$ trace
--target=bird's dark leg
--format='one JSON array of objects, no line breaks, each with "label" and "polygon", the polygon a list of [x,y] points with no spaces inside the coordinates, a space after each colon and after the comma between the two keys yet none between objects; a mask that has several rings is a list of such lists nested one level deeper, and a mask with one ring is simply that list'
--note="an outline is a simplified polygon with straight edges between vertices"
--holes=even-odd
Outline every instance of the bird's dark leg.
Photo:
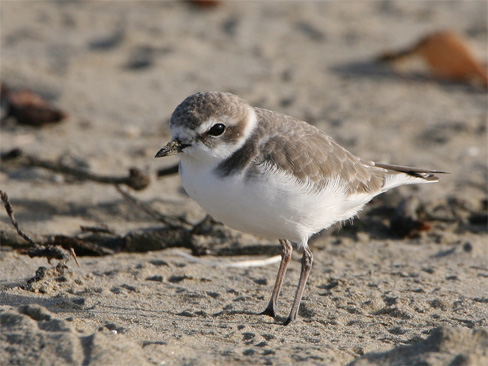
[{"label": "bird's dark leg", "polygon": [[296,293],[292,307],[289,315],[283,325],[287,325],[296,319],[302,297],[303,293],[313,262],[313,255],[311,251],[307,245],[305,245],[303,251],[301,272],[299,281]]},{"label": "bird's dark leg", "polygon": [[265,310],[261,314],[270,316],[274,318],[276,315],[276,306],[279,295],[288,264],[291,258],[293,248],[291,242],[285,239],[280,239],[281,249],[281,260],[279,269],[274,287],[271,298]]}]

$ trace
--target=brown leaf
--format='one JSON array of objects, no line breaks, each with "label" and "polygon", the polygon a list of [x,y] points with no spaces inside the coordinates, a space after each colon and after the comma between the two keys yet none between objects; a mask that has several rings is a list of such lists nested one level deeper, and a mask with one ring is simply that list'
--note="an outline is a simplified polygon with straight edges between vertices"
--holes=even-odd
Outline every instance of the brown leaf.
[{"label": "brown leaf", "polygon": [[486,69],[475,58],[473,54],[467,45],[467,41],[459,35],[450,31],[445,31],[432,34],[425,38],[417,47],[417,53],[426,61],[434,75],[441,78],[460,80],[466,80],[475,77],[480,78],[484,83],[484,85],[488,85],[488,77]]},{"label": "brown leaf", "polygon": [[438,78],[462,81],[470,81],[476,79],[480,81],[484,86],[488,86],[488,76],[486,68],[476,59],[473,53],[468,46],[468,41],[460,35],[452,31],[440,31],[428,35],[421,39],[417,44],[410,48],[396,52],[388,52],[378,58],[383,61],[394,61],[415,55],[419,56],[425,61],[433,75]]}]

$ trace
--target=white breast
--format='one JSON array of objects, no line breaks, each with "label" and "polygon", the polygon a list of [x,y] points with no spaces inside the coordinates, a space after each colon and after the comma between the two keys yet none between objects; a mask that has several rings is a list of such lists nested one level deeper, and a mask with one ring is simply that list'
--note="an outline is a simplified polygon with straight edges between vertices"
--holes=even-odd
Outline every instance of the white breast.
[{"label": "white breast", "polygon": [[311,235],[339,221],[345,220],[355,215],[373,196],[364,194],[349,196],[345,194],[346,188],[344,182],[338,178],[330,180],[329,184],[320,192],[312,192],[307,185],[298,184],[295,179],[281,171],[268,172],[247,179],[244,172],[223,178],[213,173],[214,167],[198,163],[191,159],[182,157],[180,168],[181,182],[187,193],[214,218],[235,229],[273,240],[280,239],[288,239],[303,246]]}]

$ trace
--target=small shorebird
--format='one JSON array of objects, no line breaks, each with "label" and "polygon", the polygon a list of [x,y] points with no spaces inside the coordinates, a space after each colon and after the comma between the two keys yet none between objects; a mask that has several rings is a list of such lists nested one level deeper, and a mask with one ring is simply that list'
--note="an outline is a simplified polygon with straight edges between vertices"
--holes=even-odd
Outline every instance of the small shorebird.
[{"label": "small shorebird", "polygon": [[357,157],[339,145],[330,137],[312,125],[289,116],[263,109],[251,107],[247,102],[232,94],[219,92],[200,92],[186,98],[173,112],[170,122],[172,140],[157,153],[156,158],[178,154],[180,158],[179,172],[182,184],[187,193],[215,218],[232,228],[269,239],[279,239],[282,250],[281,261],[271,298],[263,314],[275,317],[277,301],[287,266],[291,258],[292,242],[296,243],[298,250],[303,250],[301,273],[296,293],[290,313],[284,324],[288,324],[296,319],[302,296],[313,261],[313,256],[308,244],[309,237],[337,222],[352,218],[368,202],[377,195],[400,185],[437,182],[438,178],[432,174],[444,172],[371,162]]}]

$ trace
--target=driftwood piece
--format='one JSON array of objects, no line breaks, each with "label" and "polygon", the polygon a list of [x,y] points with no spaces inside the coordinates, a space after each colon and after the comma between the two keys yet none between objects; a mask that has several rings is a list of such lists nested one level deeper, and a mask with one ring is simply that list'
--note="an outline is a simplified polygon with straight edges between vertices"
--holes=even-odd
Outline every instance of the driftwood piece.
[{"label": "driftwood piece", "polygon": [[[37,248],[39,253],[48,246],[58,246],[67,250],[73,249],[77,256],[101,256],[113,254],[119,252],[143,252],[159,250],[174,247],[179,247],[188,248],[192,250],[193,255],[203,255],[209,252],[206,244],[213,240],[213,236],[193,234],[191,230],[162,227],[153,227],[155,228],[138,229],[127,233],[123,235],[111,234],[104,234],[96,233],[88,235],[81,234],[76,236],[56,235],[40,235],[30,234],[37,240],[38,244]],[[11,226],[0,222],[0,238],[2,245],[17,249],[28,250],[32,249],[32,245],[21,238]]]},{"label": "driftwood piece", "polygon": [[[122,251],[135,252],[143,252],[151,250],[158,250],[170,247],[190,247],[192,242],[191,233],[184,230],[178,230],[166,228],[153,228],[149,229],[131,231],[125,235],[93,233],[89,235],[82,234],[77,236],[55,235],[42,235],[29,233],[37,242],[37,248],[40,249],[48,245],[59,246],[68,250],[72,247],[78,256],[83,256],[87,255],[96,256],[100,256],[112,254]],[[33,248],[32,244],[22,239],[10,225],[0,222],[0,238],[2,245],[17,249],[29,250]]]}]

